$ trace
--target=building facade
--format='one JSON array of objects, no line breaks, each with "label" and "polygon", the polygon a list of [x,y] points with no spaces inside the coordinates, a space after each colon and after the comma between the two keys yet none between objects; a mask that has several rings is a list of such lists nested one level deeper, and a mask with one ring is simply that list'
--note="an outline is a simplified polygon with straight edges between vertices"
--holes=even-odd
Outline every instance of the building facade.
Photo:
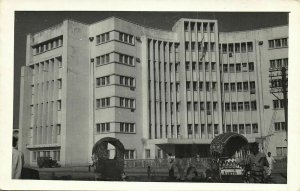
[{"label": "building facade", "polygon": [[[283,103],[270,93],[269,82],[269,69],[288,65],[288,26],[284,26],[239,32],[218,32],[218,20],[181,19],[175,23],[171,31],[148,28],[116,17],[112,17],[90,25],[68,20],[58,25],[35,34],[27,35],[26,66],[22,67],[20,101],[19,147],[25,153],[25,161],[35,166],[38,156],[49,156],[57,160],[63,166],[85,165],[91,161],[92,147],[100,139],[106,137],[115,137],[123,143],[126,150],[125,159],[164,158],[166,153],[172,153],[179,157],[189,157],[198,154],[204,157],[209,156],[209,144],[215,136],[225,132],[236,132],[242,134],[251,142],[261,142],[264,151],[270,151],[275,155],[286,155],[286,148]],[[112,156],[115,149],[111,146],[109,149]]]}]

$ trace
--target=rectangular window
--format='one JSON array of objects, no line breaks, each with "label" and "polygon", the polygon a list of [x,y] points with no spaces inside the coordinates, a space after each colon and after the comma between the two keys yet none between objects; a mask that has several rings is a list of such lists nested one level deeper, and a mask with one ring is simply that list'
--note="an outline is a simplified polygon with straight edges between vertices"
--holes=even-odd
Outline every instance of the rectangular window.
[{"label": "rectangular window", "polygon": [[244,102],[244,107],[245,111],[249,111],[250,110],[250,106],[249,102]]},{"label": "rectangular window", "polygon": [[235,52],[238,53],[240,52],[240,44],[239,43],[235,43]]},{"label": "rectangular window", "polygon": [[226,125],[226,132],[231,132],[231,125]]},{"label": "rectangular window", "polygon": [[243,111],[243,102],[238,102],[238,111]]},{"label": "rectangular window", "polygon": [[99,133],[100,133],[101,129],[100,124],[96,124],[96,132]]},{"label": "rectangular window", "polygon": [[186,82],[186,90],[189,91],[190,91],[190,82]]},{"label": "rectangular window", "polygon": [[233,129],[233,132],[236,133],[238,132],[238,129],[236,124],[234,124],[232,125]]},{"label": "rectangular window", "polygon": [[222,44],[222,51],[223,53],[227,53],[227,44]]},{"label": "rectangular window", "polygon": [[243,82],[243,89],[244,91],[248,91],[248,82]]},{"label": "rectangular window", "polygon": [[203,32],[207,32],[208,30],[208,23],[203,23]]},{"label": "rectangular window", "polygon": [[230,72],[233,73],[235,72],[235,69],[234,64],[230,64],[229,67]]},{"label": "rectangular window", "polygon": [[230,53],[234,52],[233,51],[233,44],[229,44],[228,48]]},{"label": "rectangular window", "polygon": [[217,85],[216,87],[216,82],[212,82],[212,90],[215,91],[216,91]]},{"label": "rectangular window", "polygon": [[248,52],[253,52],[253,43],[251,42],[247,42],[247,48]]},{"label": "rectangular window", "polygon": [[258,133],[258,124],[252,124],[252,133]]},{"label": "rectangular window", "polygon": [[234,112],[235,112],[237,108],[236,107],[236,103],[231,103],[233,113]]},{"label": "rectangular window", "polygon": [[215,135],[219,134],[218,125],[219,124],[214,124],[214,133]]},{"label": "rectangular window", "polygon": [[279,122],[275,122],[274,125],[275,131],[281,131],[281,123]]},{"label": "rectangular window", "polygon": [[242,124],[240,124],[239,127],[239,132],[240,134],[244,134],[245,133],[244,129],[244,125]]},{"label": "rectangular window", "polygon": [[204,102],[200,102],[200,110],[203,111],[204,111]]},{"label": "rectangular window", "polygon": [[58,81],[58,89],[62,89],[62,79],[58,79],[57,83]]},{"label": "rectangular window", "polygon": [[251,110],[253,111],[257,109],[256,101],[251,101]]},{"label": "rectangular window", "polygon": [[58,100],[57,103],[57,110],[60,111],[61,109],[61,100]]},{"label": "rectangular window", "polygon": [[150,149],[146,149],[145,152],[145,158],[148,159],[151,157],[150,153]]},{"label": "rectangular window", "polygon": [[246,124],[246,134],[251,134],[251,125],[250,124]]},{"label": "rectangular window", "polygon": [[186,62],[186,71],[189,71],[189,62]]},{"label": "rectangular window", "polygon": [[274,69],[275,67],[276,69],[276,64],[275,60],[270,60],[270,68]]},{"label": "rectangular window", "polygon": [[191,109],[191,102],[187,102],[187,111],[190,111]]},{"label": "rectangular window", "polygon": [[223,66],[223,72],[226,73],[228,72],[228,66],[229,65],[225,64]]},{"label": "rectangular window", "polygon": [[237,82],[237,90],[238,92],[242,91],[242,82]]},{"label": "rectangular window", "polygon": [[194,71],[196,68],[196,62],[193,62],[192,65],[192,70]]},{"label": "rectangular window", "polygon": [[229,112],[230,110],[230,103],[225,103],[225,111]]},{"label": "rectangular window", "polygon": [[61,126],[62,125],[58,124],[56,126],[56,134],[59,135],[61,134]]},{"label": "rectangular window", "polygon": [[224,91],[229,91],[229,83],[224,83]]},{"label": "rectangular window", "polygon": [[255,83],[256,82],[252,81],[250,83],[250,91],[255,91]]},{"label": "rectangular window", "polygon": [[241,43],[241,51],[242,53],[246,52],[246,43]]},{"label": "rectangular window", "polygon": [[231,91],[233,91],[234,93],[235,89],[235,83],[230,83]]},{"label": "rectangular window", "polygon": [[283,38],[282,41],[282,47],[288,47],[288,42],[287,38]]},{"label": "rectangular window", "polygon": [[203,82],[199,82],[199,91],[203,91]]},{"label": "rectangular window", "polygon": [[125,150],[124,157],[125,160],[131,159],[135,159],[135,150]]},{"label": "rectangular window", "polygon": [[254,63],[253,62],[249,62],[248,64],[249,72],[254,71]]},{"label": "rectangular window", "polygon": [[236,64],[236,72],[241,72],[241,64]]},{"label": "rectangular window", "polygon": [[214,71],[216,70],[216,63],[215,62],[211,62],[211,70]]},{"label": "rectangular window", "polygon": [[268,41],[269,43],[269,48],[274,48],[275,47],[274,44],[274,40],[270,40]]},{"label": "rectangular window", "polygon": [[197,91],[197,86],[198,88],[197,84],[198,83],[194,81],[193,84],[193,91]]}]

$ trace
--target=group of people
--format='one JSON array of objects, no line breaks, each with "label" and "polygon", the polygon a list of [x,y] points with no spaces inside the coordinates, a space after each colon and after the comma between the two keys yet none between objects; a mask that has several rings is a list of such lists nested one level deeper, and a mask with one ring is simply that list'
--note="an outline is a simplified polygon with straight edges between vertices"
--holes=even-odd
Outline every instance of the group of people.
[{"label": "group of people", "polygon": [[[250,151],[250,156],[249,154],[246,161],[248,169],[247,170],[252,173],[249,181],[252,182],[262,182],[266,180],[271,178],[272,171],[274,167],[275,159],[272,157],[271,152],[268,152],[266,156],[263,152],[259,152],[259,148],[257,143],[254,143],[251,148]],[[178,164],[177,163],[179,162],[175,162],[175,156],[173,156],[170,152],[168,155],[168,161],[169,177],[171,178],[175,178],[175,174],[174,169],[177,168]],[[180,177],[181,174],[178,168],[178,173]]]}]

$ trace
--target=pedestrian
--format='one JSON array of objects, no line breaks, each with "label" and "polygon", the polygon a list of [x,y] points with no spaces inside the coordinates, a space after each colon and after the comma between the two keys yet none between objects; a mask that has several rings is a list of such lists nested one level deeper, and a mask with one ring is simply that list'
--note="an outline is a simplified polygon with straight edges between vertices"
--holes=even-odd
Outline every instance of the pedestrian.
[{"label": "pedestrian", "polygon": [[174,178],[174,164],[175,156],[174,158],[170,152],[168,155],[168,164],[169,174],[169,178]]},{"label": "pedestrian", "polygon": [[147,168],[147,173],[149,179],[151,175],[151,169],[149,165]]},{"label": "pedestrian", "polygon": [[267,153],[268,157],[267,155],[267,159],[269,166],[267,171],[267,175],[269,179],[271,176],[271,175],[273,168],[273,164],[276,163],[275,159],[271,156],[271,152],[269,152]]},{"label": "pedestrian", "polygon": [[12,179],[20,179],[21,177],[22,170],[24,165],[24,156],[22,152],[18,150],[18,138],[14,137],[13,136],[12,147],[13,145],[12,154]]},{"label": "pedestrian", "polygon": [[259,152],[259,148],[257,143],[254,143],[252,146],[251,153],[249,157],[249,163],[252,175],[251,178],[250,182],[253,183],[263,183],[265,180],[265,174],[264,167],[269,167],[268,160],[267,162],[266,155],[263,153]]}]

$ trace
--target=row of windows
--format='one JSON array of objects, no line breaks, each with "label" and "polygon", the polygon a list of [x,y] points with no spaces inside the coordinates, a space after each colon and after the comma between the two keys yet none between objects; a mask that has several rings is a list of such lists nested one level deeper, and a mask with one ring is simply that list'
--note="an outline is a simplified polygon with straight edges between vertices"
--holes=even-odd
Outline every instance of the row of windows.
[{"label": "row of windows", "polygon": [[136,151],[134,150],[125,150],[124,157],[125,160],[130,159],[135,159],[136,157]]},{"label": "row of windows", "polygon": [[[199,87],[199,91],[203,91],[204,87],[204,83],[205,85],[205,90],[208,91],[216,91],[217,85],[217,83],[215,82],[207,82],[205,83],[201,81],[200,82],[194,81],[192,85],[193,85],[193,91],[197,91],[198,90],[198,86]],[[186,87],[187,91],[191,91],[191,82],[189,81],[186,82]],[[199,86],[198,85],[199,82]]]},{"label": "row of windows", "polygon": [[107,54],[103,55],[96,57],[96,64],[97,66],[109,63],[110,61],[110,54]]},{"label": "row of windows", "polygon": [[54,64],[56,60],[56,63],[58,67],[58,68],[62,68],[62,57],[60,56],[58,57],[47,60],[44,61],[39,63],[36,63],[32,65],[30,65],[30,67],[33,71],[33,75],[36,71],[37,70],[39,70],[39,67],[42,71],[47,72],[49,71],[49,68],[53,62]]},{"label": "row of windows", "polygon": [[[128,98],[120,97],[119,100],[119,105],[117,106],[121,107],[133,109],[135,108],[135,100],[130,98]],[[111,97],[107,97],[107,98],[96,99],[96,109],[109,107],[111,106],[110,101]]]},{"label": "row of windows", "polygon": [[[57,100],[57,110],[60,111],[61,109],[61,100]],[[34,104],[30,105],[31,109],[31,114],[33,115],[34,114],[33,110],[34,112],[34,105],[32,105]],[[46,107],[49,103],[50,102],[45,102]],[[43,103],[42,104],[41,102],[40,107],[43,108]],[[55,101],[52,101],[52,105],[54,102]]]},{"label": "row of windows", "polygon": [[[254,71],[254,64],[253,62],[249,62],[247,67],[247,63],[244,63],[240,64],[242,63],[231,64],[227,65],[229,64],[223,64],[223,72],[225,73],[230,72],[232,73],[237,72],[241,72],[241,71],[245,72],[250,71],[248,72]],[[229,65],[229,69],[228,67]],[[242,65],[242,69],[241,67]]]},{"label": "row of windows", "polygon": [[280,99],[282,100],[273,100],[273,108],[276,109],[280,109],[284,108],[284,100]]},{"label": "row of windows", "polygon": [[275,132],[276,130],[277,132],[280,131],[286,131],[286,123],[284,122],[275,122],[274,125]]},{"label": "row of windows", "polygon": [[133,87],[134,85],[134,78],[132,77],[123,76],[119,76],[120,82],[119,81],[120,85],[121,85]]},{"label": "row of windows", "polygon": [[[120,126],[119,132],[128,133],[135,133],[135,124],[133,123],[125,123],[121,122],[120,124],[119,122]],[[96,132],[99,133],[107,133],[111,131],[110,127],[110,123],[100,123],[96,124]]]},{"label": "row of windows", "polygon": [[[200,110],[203,111],[205,110],[205,106],[206,105],[206,109],[207,111],[211,111],[211,102],[206,102],[207,103],[203,102],[200,102]],[[198,102],[193,102],[194,109],[194,111],[197,111],[198,109]],[[217,102],[212,102],[213,110],[216,111],[217,109]],[[187,110],[190,111],[191,109],[191,104],[192,102],[187,102]]]},{"label": "row of windows", "polygon": [[[251,134],[251,124],[233,124],[231,125],[226,125],[226,129],[223,129],[224,132],[232,132],[242,134]],[[252,133],[258,133],[258,124],[254,123],[256,124],[252,124]]]},{"label": "row of windows", "polygon": [[203,28],[203,32],[208,32],[208,28],[209,26],[209,31],[212,32],[216,31],[215,30],[215,23],[209,23],[203,22],[205,23],[197,22],[198,23],[192,22],[184,22],[184,30],[187,31],[189,30],[189,27],[191,31],[194,32],[195,30],[195,24],[197,28],[198,33],[199,32],[201,32],[201,28]]},{"label": "row of windows", "polygon": [[[47,81],[35,84],[33,84],[31,85],[32,95],[34,95],[34,93],[35,85],[38,89],[38,86],[42,86],[41,87],[45,86],[47,91],[49,89],[49,85],[50,87],[52,83],[53,86],[55,82],[54,80],[50,80],[52,81]],[[56,84],[57,84],[57,88],[60,89],[62,89],[62,79],[57,79]]]},{"label": "row of windows", "polygon": [[102,77],[96,78],[96,87],[104,86],[110,84],[110,76],[106,76]]},{"label": "row of windows", "polygon": [[110,123],[98,123],[100,124],[96,124],[96,131],[97,133],[101,133],[110,132]]},{"label": "row of windows", "polygon": [[210,43],[206,42],[197,42],[199,43],[194,42],[188,43],[190,42],[185,42],[185,49],[186,51],[191,50],[193,53],[195,50],[197,44],[198,48],[198,51],[201,52],[201,51],[206,52],[208,50],[208,46],[210,47],[210,51],[215,51],[215,43],[213,42]]},{"label": "row of windows", "polygon": [[224,92],[229,91],[229,87],[230,85],[230,90],[234,92],[237,90],[238,92],[243,91],[248,91],[249,89],[249,82],[250,84],[250,89],[251,93],[255,93],[255,81],[249,81],[251,82],[245,81],[247,82],[228,83],[224,83]]},{"label": "row of windows", "polygon": [[[216,69],[216,62],[205,62],[205,71],[209,71],[211,68],[211,71],[215,71]],[[203,69],[203,64],[204,63],[200,62],[199,61],[198,66],[199,71],[202,71]],[[186,69],[187,71],[190,70],[190,62],[186,62]],[[192,70],[196,70],[196,62],[192,62]]]},{"label": "row of windows", "polygon": [[96,44],[104,43],[109,41],[110,39],[110,33],[108,32],[106,33],[104,33],[96,36]]},{"label": "row of windows", "polygon": [[120,132],[130,133],[134,133],[135,131],[135,124],[133,123],[120,123]]},{"label": "row of windows", "polygon": [[[54,160],[60,161],[60,150],[55,150],[53,151],[33,151],[32,153],[32,157],[33,161],[37,161],[37,158],[42,157],[52,157],[53,161]],[[51,154],[52,152],[52,156]]]},{"label": "row of windows", "polygon": [[119,32],[119,41],[127,43],[134,45],[134,36],[132,35],[121,32]]},{"label": "row of windows", "polygon": [[60,37],[52,39],[48,41],[41,43],[37,45],[34,45],[33,48],[34,52],[33,53],[34,55],[43,53],[44,52],[54,49],[58,47],[61,47],[63,44],[63,38],[61,35]]},{"label": "row of windows", "polygon": [[276,147],[276,155],[279,156],[287,156],[287,147]]},{"label": "row of windows", "polygon": [[[212,124],[207,124],[207,132],[208,134],[212,134],[212,130],[213,132],[214,134],[218,134],[219,132],[219,128],[218,130],[219,125],[218,124],[214,124],[213,128],[214,126],[213,130],[212,128]],[[199,125],[198,124],[194,124],[194,134],[199,134],[199,130],[201,130],[201,133],[204,134],[205,132],[205,124],[201,124],[201,129],[199,129]],[[193,131],[192,130],[192,124],[188,124],[188,135],[192,135]]]},{"label": "row of windows", "polygon": [[135,108],[134,104],[135,100],[130,98],[120,98],[120,107],[129,108],[133,109],[134,108]]},{"label": "row of windows", "polygon": [[114,53],[109,53],[104,55],[98,56],[96,58],[96,66],[98,66],[110,63],[111,61],[111,56],[118,55],[116,56],[120,59],[118,59],[118,62],[124,64],[134,66],[134,57],[132,56],[127,55],[118,53],[112,54]]},{"label": "row of windows", "polygon": [[235,52],[236,53],[242,52],[243,53],[247,51],[249,52],[253,52],[253,43],[251,42],[244,42],[240,43],[235,43],[223,44],[219,44],[219,49],[221,53],[222,50],[222,53],[227,53],[227,52],[231,53]]},{"label": "row of windows", "polygon": [[278,59],[270,60],[270,68],[273,69],[277,68],[281,69],[283,67],[288,67],[288,58],[284,58],[282,59]]},{"label": "row of windows", "polygon": [[[122,85],[127,86],[134,87],[134,78],[132,77],[122,76],[118,76],[119,80],[119,84]],[[98,87],[108,85],[110,84],[110,76],[104,76],[102,77],[96,78],[96,87]]]},{"label": "row of windows", "polygon": [[[280,79],[272,79],[271,82],[271,86],[269,87],[274,88],[279,88],[283,87],[282,79],[278,78]],[[287,85],[287,80],[286,82],[286,87]]]},{"label": "row of windows", "polygon": [[281,38],[279,39],[273,39],[268,41],[269,43],[269,47],[270,49],[277,48],[283,48],[288,47],[288,42],[287,38]]},{"label": "row of windows", "polygon": [[[56,135],[60,135],[61,133],[61,124],[56,124]],[[39,127],[35,127],[35,131],[37,132]],[[48,128],[48,126],[44,126],[45,129],[46,128],[47,129]],[[41,127],[39,128],[41,129],[44,127]],[[32,130],[32,126],[30,129]],[[48,131],[46,129],[46,132]],[[51,128],[53,127],[52,125]]]},{"label": "row of windows", "polygon": [[134,60],[133,56],[131,56],[123,54],[119,54],[119,62],[124,64],[133,66],[134,65],[134,61],[132,60]]},{"label": "row of windows", "polygon": [[[249,102],[240,102],[234,103],[236,102],[229,103],[225,103],[225,111],[228,112],[230,111],[230,108],[232,112],[239,111],[249,111],[250,109],[250,104],[251,106],[251,110],[253,111],[257,109],[257,106],[256,101],[253,101]],[[231,104],[231,108],[230,106]]]}]

